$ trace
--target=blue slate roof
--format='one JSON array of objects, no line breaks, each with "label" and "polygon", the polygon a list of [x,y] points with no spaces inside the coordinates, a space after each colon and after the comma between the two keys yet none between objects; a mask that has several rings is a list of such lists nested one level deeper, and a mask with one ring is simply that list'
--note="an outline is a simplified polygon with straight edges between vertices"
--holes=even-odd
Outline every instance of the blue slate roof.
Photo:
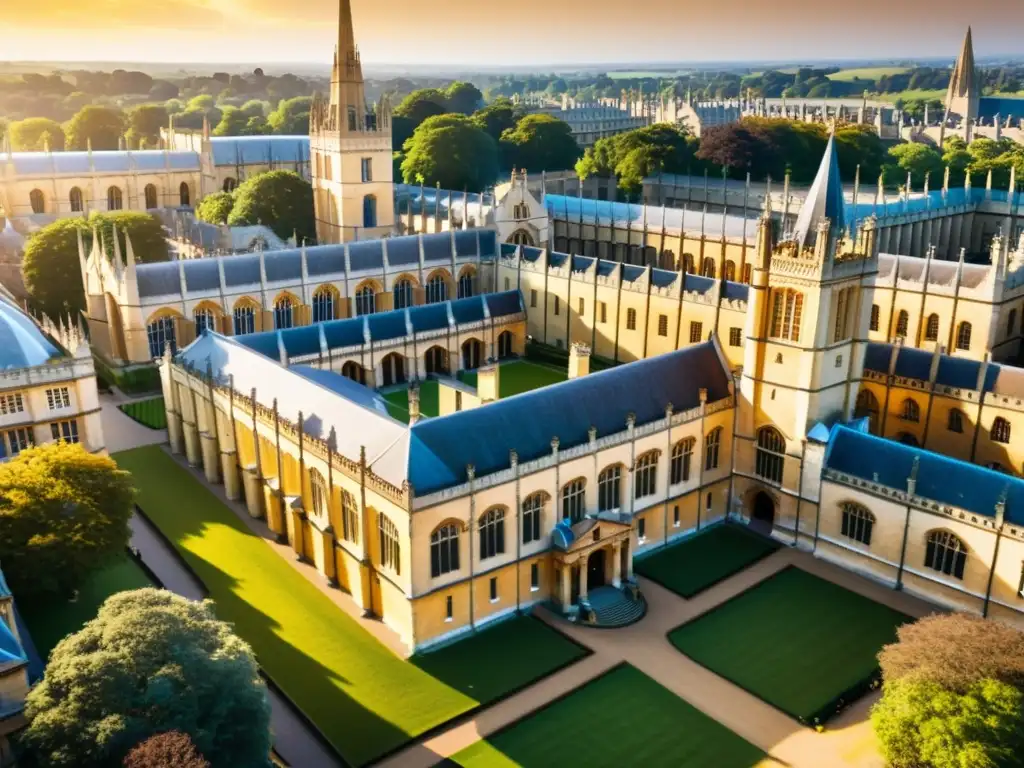
[{"label": "blue slate roof", "polygon": [[522,463],[550,454],[552,437],[558,436],[562,450],[587,442],[590,426],[597,428],[598,437],[624,431],[628,412],[635,413],[638,426],[662,419],[669,402],[679,411],[698,406],[698,389],[707,388],[711,402],[728,396],[730,377],[711,341],[500,400],[487,406],[418,422],[410,429],[409,480],[419,496],[466,482],[465,467],[472,463],[480,476],[509,468],[509,449],[515,449]]},{"label": "blue slate roof", "polygon": [[1016,119],[1024,117],[1024,99],[1004,96],[984,96],[979,99],[978,110],[978,117],[990,120],[998,114],[1003,121],[1012,117]]},{"label": "blue slate roof", "polygon": [[415,306],[409,309],[409,314],[412,324],[415,333],[437,330],[449,327],[447,303],[435,303],[435,304]]},{"label": "blue slate roof", "polygon": [[290,329],[288,333],[281,333],[281,340],[289,357],[290,358],[321,353],[320,336],[320,324]]},{"label": "blue slate roof", "polygon": [[383,313],[368,315],[367,320],[369,327],[372,341],[385,341],[397,338],[401,338],[407,336],[406,317],[405,309]]},{"label": "blue slate roof", "polygon": [[56,346],[33,321],[12,303],[0,295],[0,370],[15,369],[41,365],[61,354]]},{"label": "blue slate roof", "polygon": [[865,351],[864,364],[864,369],[883,374],[888,375],[890,362],[891,358],[892,346],[888,344],[869,342]]},{"label": "blue slate roof", "polygon": [[90,152],[84,151],[31,152],[16,152],[11,156],[16,172],[20,175],[40,175],[63,174],[86,175],[93,171],[115,173],[130,173],[134,171],[159,171],[168,168],[177,171],[199,171],[201,167],[199,154],[191,151],[140,150],[136,151],[115,150]]},{"label": "blue slate roof", "polygon": [[492,318],[516,314],[525,310],[522,301],[522,294],[518,291],[514,290],[490,294],[486,294],[484,297],[488,307],[489,313]]},{"label": "blue slate roof", "polygon": [[845,226],[845,199],[839,171],[838,158],[834,134],[830,134],[818,172],[798,215],[793,234],[793,238],[802,246],[810,246],[815,242],[818,225],[827,218],[831,224],[831,233],[841,232]]},{"label": "blue slate roof", "polygon": [[7,625],[6,621],[0,618],[0,666],[11,664],[22,664],[27,663],[27,656],[15,636],[11,628]]},{"label": "blue slate roof", "polygon": [[328,349],[338,349],[365,344],[366,317],[360,317],[340,320],[330,321],[321,324]]},{"label": "blue slate roof", "polygon": [[876,473],[879,484],[906,491],[915,458],[919,461],[916,488],[917,496],[991,517],[995,515],[995,504],[1006,493],[1005,519],[1015,524],[1024,524],[1024,480],[973,464],[837,425],[834,429],[825,455],[824,467],[872,482]]},{"label": "blue slate roof", "polygon": [[451,303],[451,308],[453,316],[457,324],[465,324],[479,322],[484,319],[484,298],[480,296],[470,298],[456,301]]},{"label": "blue slate roof", "polygon": [[925,381],[929,381],[933,354],[927,351],[903,346],[898,355],[894,372],[895,376],[918,379]]},{"label": "blue slate roof", "polygon": [[210,137],[214,166],[230,166],[237,165],[308,162],[310,158],[309,140],[308,136],[249,136],[245,137]]}]

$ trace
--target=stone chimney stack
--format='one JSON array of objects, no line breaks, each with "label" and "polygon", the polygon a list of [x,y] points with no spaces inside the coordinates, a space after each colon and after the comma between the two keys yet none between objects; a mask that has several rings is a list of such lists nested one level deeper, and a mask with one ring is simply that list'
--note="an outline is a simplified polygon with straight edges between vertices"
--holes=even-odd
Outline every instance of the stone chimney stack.
[{"label": "stone chimney stack", "polygon": [[583,343],[575,342],[571,344],[568,366],[568,378],[572,379],[588,375],[590,371],[590,361],[591,351],[590,347]]},{"label": "stone chimney stack", "polygon": [[499,366],[496,362],[490,361],[488,363],[480,367],[477,372],[477,392],[482,404],[499,400],[500,383]]}]

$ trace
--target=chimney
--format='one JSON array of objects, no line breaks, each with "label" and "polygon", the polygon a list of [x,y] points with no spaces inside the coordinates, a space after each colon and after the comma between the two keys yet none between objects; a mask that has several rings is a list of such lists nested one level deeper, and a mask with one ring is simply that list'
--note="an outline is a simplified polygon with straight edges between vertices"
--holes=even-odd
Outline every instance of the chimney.
[{"label": "chimney", "polygon": [[411,426],[415,424],[419,421],[421,416],[420,409],[420,392],[418,384],[411,384],[408,389],[408,403],[409,425]]},{"label": "chimney", "polygon": [[478,369],[477,374],[477,392],[482,404],[499,400],[499,387],[500,381],[499,366],[496,362],[490,361]]},{"label": "chimney", "polygon": [[583,343],[575,342],[571,344],[568,366],[568,379],[574,379],[588,375],[590,371],[590,359],[591,351],[590,347]]}]

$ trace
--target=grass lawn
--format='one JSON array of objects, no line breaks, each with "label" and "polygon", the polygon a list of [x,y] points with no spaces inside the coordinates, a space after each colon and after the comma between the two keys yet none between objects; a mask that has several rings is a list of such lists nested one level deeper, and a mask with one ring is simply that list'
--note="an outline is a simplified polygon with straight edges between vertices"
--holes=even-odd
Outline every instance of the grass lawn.
[{"label": "grass lawn", "polygon": [[468,768],[493,768],[573,765],[588,766],[685,766],[689,768],[746,768],[757,765],[766,756],[761,751],[633,667],[624,664],[550,705],[454,755],[447,763]]},{"label": "grass lawn", "polygon": [[794,717],[811,723],[834,699],[872,676],[877,669],[877,655],[883,645],[896,641],[896,628],[911,617],[792,566],[704,615],[670,632],[669,639],[678,650],[712,671]]},{"label": "grass lawn", "polygon": [[685,598],[690,598],[777,550],[780,546],[771,539],[759,536],[735,525],[721,524],[637,560],[633,563],[635,571]]},{"label": "grass lawn", "polygon": [[155,397],[155,398],[128,403],[119,406],[120,410],[137,422],[152,429],[158,430],[167,428],[165,406],[163,397]]},{"label": "grass lawn", "polygon": [[153,586],[148,576],[127,553],[120,553],[117,558],[101,570],[93,574],[80,589],[75,602],[49,599],[44,602],[19,601],[18,607],[44,665],[54,646],[67,635],[78,631],[89,621],[96,617],[99,608],[108,597],[119,592]]},{"label": "grass lawn", "polygon": [[910,70],[908,67],[892,66],[873,67],[845,69],[827,76],[830,80],[842,82],[851,82],[857,79],[875,81],[884,76],[889,76],[902,74]]},{"label": "grass lawn", "polygon": [[893,103],[901,99],[905,102],[924,99],[935,100],[944,100],[946,93],[944,89],[910,89],[898,92],[879,94],[874,98]]},{"label": "grass lawn", "polygon": [[[567,371],[524,360],[514,360],[500,364],[499,397],[504,398],[567,380]],[[436,417],[438,413],[438,385],[436,380],[427,380],[420,384],[420,404],[421,414],[426,417]],[[389,415],[401,421],[408,421],[408,396],[407,387],[390,392],[383,396],[388,405]],[[477,387],[477,375],[475,371],[464,371],[457,374],[457,378],[469,386]]]},{"label": "grass lawn", "polygon": [[[411,663],[395,656],[248,528],[232,511],[159,447],[151,446],[116,454],[116,461],[135,476],[139,506],[181,553],[209,591],[220,617],[234,624],[237,633],[252,645],[264,670],[309,717],[350,764],[363,765],[452,718],[549,673],[585,651],[528,617],[503,623],[440,651],[435,659],[427,655]],[[503,649],[499,660],[493,651],[498,645]]]}]

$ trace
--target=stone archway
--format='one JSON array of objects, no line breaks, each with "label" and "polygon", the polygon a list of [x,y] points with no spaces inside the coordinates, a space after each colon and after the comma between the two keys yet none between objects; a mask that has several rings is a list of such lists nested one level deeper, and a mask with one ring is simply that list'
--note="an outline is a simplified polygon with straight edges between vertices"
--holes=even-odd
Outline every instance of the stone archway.
[{"label": "stone archway", "polygon": [[769,535],[773,529],[776,512],[776,506],[775,501],[765,490],[760,490],[753,496],[751,508],[750,526],[756,530]]},{"label": "stone archway", "polygon": [[587,560],[587,587],[588,591],[598,587],[604,586],[606,582],[606,549],[603,548],[592,551]]}]

